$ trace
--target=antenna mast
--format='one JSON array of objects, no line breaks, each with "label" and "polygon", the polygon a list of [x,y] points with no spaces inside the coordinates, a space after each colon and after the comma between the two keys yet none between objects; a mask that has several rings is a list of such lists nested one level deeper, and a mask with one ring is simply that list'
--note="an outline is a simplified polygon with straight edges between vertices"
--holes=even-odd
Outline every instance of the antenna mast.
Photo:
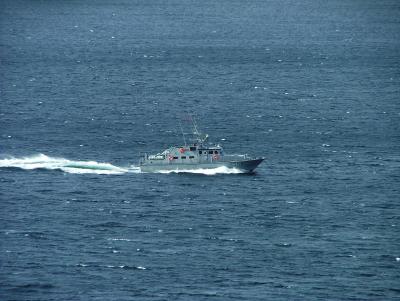
[{"label": "antenna mast", "polygon": [[192,114],[191,117],[194,129],[194,133],[199,136],[200,136],[200,134],[198,130],[196,121],[194,116]]},{"label": "antenna mast", "polygon": [[184,132],[183,133],[183,129],[180,121],[179,120],[179,124],[182,135],[184,141],[184,145],[187,146],[187,145]]},{"label": "antenna mast", "polygon": [[197,123],[194,116],[192,115],[194,114],[189,114],[189,115],[191,118],[193,124],[194,132],[194,133],[197,137],[197,141],[202,144],[202,143],[206,142],[205,141],[208,137],[208,135],[205,135],[205,136],[203,139],[201,134],[198,130]]}]

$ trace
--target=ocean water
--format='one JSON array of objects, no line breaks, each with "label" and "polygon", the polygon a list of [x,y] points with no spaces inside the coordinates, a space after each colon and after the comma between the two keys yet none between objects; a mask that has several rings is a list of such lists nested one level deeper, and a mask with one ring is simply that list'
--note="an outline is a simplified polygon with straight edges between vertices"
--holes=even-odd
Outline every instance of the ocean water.
[{"label": "ocean water", "polygon": [[[156,1],[20,1],[2,0],[0,9],[0,300],[399,300],[400,296],[400,122],[400,2],[394,1],[247,1]],[[247,175],[226,169],[188,173],[141,173],[137,166],[140,152],[156,152],[182,142],[178,123],[185,125],[186,112],[194,112],[200,128],[231,153],[245,153],[267,157],[254,174]]]}]

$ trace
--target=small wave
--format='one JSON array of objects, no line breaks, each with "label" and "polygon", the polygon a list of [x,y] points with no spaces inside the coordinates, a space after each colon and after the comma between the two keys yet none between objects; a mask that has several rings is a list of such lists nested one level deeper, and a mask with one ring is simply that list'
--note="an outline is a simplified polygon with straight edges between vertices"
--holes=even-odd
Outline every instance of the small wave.
[{"label": "small wave", "polygon": [[110,268],[117,268],[131,270],[146,270],[146,268],[142,266],[135,266],[119,265],[118,266],[112,265],[105,265],[105,267]]},{"label": "small wave", "polygon": [[15,289],[20,290],[32,291],[41,290],[45,290],[54,288],[55,286],[49,283],[27,283],[25,284],[17,285],[15,288]]},{"label": "small wave", "polygon": [[220,166],[220,167],[209,169],[205,169],[201,168],[197,169],[179,170],[159,170],[154,172],[159,173],[166,174],[175,173],[185,173],[202,174],[207,175],[228,174],[240,174],[244,173],[244,172],[236,168],[229,168],[224,166]]},{"label": "small wave", "polygon": [[0,168],[18,168],[27,170],[40,169],[57,170],[61,170],[68,173],[81,174],[121,174],[125,173],[129,171],[128,169],[118,167],[113,165],[109,163],[101,163],[93,161],[72,161],[64,158],[60,158],[50,157],[42,154],[19,158],[11,157],[0,159]]},{"label": "small wave", "polygon": [[126,241],[130,242],[134,240],[123,238],[109,238],[106,240],[113,241]]},{"label": "small wave", "polygon": [[117,222],[109,221],[111,222],[106,222],[94,224],[87,225],[84,227],[91,228],[98,228],[96,227],[103,228],[109,228],[124,227],[124,224]]}]

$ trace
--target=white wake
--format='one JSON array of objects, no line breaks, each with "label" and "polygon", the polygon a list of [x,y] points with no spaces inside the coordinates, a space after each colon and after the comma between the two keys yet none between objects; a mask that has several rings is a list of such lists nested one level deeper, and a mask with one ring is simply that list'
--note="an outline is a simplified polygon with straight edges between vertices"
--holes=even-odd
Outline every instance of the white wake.
[{"label": "white wake", "polygon": [[[91,174],[118,175],[128,173],[141,173],[140,167],[133,165],[125,168],[116,166],[109,163],[104,163],[93,161],[77,161],[69,160],[64,158],[50,157],[43,154],[34,155],[25,157],[10,157],[0,158],[0,168],[18,168],[26,170],[40,169],[55,170],[60,170],[67,173],[78,174]],[[221,166],[213,169],[202,169],[204,168],[185,170],[160,170],[153,172],[156,173],[166,174],[175,173],[186,173],[210,175],[225,174],[239,174],[244,172],[238,169]]]},{"label": "white wake", "polygon": [[204,169],[202,168],[196,169],[180,170],[182,169],[176,170],[159,170],[154,172],[159,173],[168,174],[171,173],[187,173],[202,174],[207,175],[228,174],[240,174],[244,172],[240,170],[235,168],[229,168],[224,166],[220,166],[220,167],[209,169]]},{"label": "white wake", "polygon": [[33,156],[17,158],[11,157],[0,159],[0,168],[11,167],[29,170],[36,169],[61,170],[68,173],[81,174],[122,174],[130,171],[127,169],[115,166],[109,163],[101,163],[93,161],[72,161],[64,158],[60,158],[50,157],[43,154],[33,155]]}]

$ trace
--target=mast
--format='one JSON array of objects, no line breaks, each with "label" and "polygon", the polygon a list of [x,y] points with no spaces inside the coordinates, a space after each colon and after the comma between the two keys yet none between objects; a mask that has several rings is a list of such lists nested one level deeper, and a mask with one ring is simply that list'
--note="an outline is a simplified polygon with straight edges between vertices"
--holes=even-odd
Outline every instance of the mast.
[{"label": "mast", "polygon": [[184,143],[185,148],[187,145],[184,132],[183,133],[183,129],[180,121],[179,124],[182,135]]},{"label": "mast", "polygon": [[200,134],[198,130],[196,121],[194,116],[192,115],[190,115],[191,117],[194,129],[194,134],[198,136],[199,138]]},{"label": "mast", "polygon": [[201,136],[203,135],[199,132],[197,123],[195,117],[194,118],[193,114],[187,114],[189,115],[193,125],[193,129],[194,129],[193,133],[196,137],[196,141],[200,144],[203,144],[206,140],[208,138],[208,134],[204,135],[204,137]]}]

